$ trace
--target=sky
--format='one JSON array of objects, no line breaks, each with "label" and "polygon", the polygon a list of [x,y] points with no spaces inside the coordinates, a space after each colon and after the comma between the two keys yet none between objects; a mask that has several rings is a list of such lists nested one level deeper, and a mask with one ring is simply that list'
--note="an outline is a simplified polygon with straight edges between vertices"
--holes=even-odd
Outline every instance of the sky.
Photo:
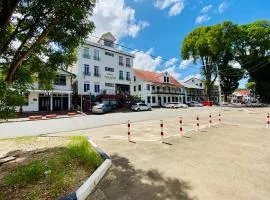
[{"label": "sky", "polygon": [[[260,19],[270,19],[270,0],[98,0],[93,12],[92,20],[94,21],[96,28],[90,37],[99,36],[103,33],[108,32],[112,32],[117,39],[117,43],[122,45],[118,48],[135,53],[134,67],[152,71],[167,71],[179,80],[185,80],[192,76],[199,77],[200,73],[199,66],[193,64],[191,60],[182,60],[180,52],[182,43],[186,35],[191,32],[194,28],[204,25],[213,25],[228,20],[238,24],[244,24],[251,23]],[[246,80],[241,80],[240,87],[244,87]],[[129,50],[124,48],[129,46]]]}]

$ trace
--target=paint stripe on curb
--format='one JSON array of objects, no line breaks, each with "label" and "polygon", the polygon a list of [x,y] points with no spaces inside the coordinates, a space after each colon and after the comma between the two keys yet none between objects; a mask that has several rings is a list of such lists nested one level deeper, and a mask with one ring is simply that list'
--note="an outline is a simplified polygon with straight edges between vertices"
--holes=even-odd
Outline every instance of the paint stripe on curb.
[{"label": "paint stripe on curb", "polygon": [[95,187],[103,177],[108,170],[112,165],[112,162],[109,156],[100,148],[89,138],[88,137],[88,141],[95,149],[104,160],[103,162],[87,180],[77,189],[77,191],[72,193],[67,196],[58,199],[61,200],[85,200],[93,190]]}]

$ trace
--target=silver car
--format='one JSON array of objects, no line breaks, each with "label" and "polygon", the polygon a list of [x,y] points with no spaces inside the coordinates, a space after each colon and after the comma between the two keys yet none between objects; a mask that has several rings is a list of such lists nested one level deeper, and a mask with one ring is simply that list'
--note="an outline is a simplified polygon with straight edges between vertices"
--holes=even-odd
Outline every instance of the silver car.
[{"label": "silver car", "polygon": [[93,105],[92,112],[92,113],[101,114],[102,114],[112,111],[112,107],[111,105],[107,105],[102,103],[94,106]]},{"label": "silver car", "polygon": [[144,103],[136,103],[132,105],[131,108],[133,111],[151,111],[152,110],[151,106],[149,106]]}]

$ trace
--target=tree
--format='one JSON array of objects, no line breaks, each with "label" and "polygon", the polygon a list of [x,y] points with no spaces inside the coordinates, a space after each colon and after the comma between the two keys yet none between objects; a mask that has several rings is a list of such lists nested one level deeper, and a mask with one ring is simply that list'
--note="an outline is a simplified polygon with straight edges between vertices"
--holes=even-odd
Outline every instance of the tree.
[{"label": "tree", "polygon": [[[76,50],[79,45],[94,28],[94,24],[89,20],[89,16],[92,12],[96,0],[57,0],[53,1],[49,0],[20,0],[15,8],[9,9],[7,13],[14,10],[12,17],[8,17],[9,14],[7,14],[8,21],[5,20],[0,31],[1,35],[0,42],[0,57],[1,63],[0,67],[1,71],[4,75],[4,81],[10,85],[22,78],[16,74],[22,69],[26,72],[25,68],[29,69],[27,75],[39,74],[40,77],[44,77],[43,74],[54,74],[58,67],[66,67],[71,65],[76,59]],[[5,10],[1,12],[3,16]]]},{"label": "tree", "polygon": [[241,65],[242,68],[246,70],[251,78],[256,84],[256,92],[259,94],[262,101],[268,103],[270,102],[270,21],[265,20],[261,20],[250,24],[238,26],[238,31],[236,35],[236,39],[233,45],[233,47],[235,58]]},{"label": "tree", "polygon": [[253,81],[249,81],[251,82],[247,82],[246,85],[245,85],[248,90],[250,90],[251,93],[254,98],[256,95],[256,83]]},{"label": "tree", "polygon": [[201,65],[201,71],[202,75],[204,78],[204,83],[208,99],[211,99],[211,96],[214,84],[217,77],[217,73],[215,64],[213,59],[214,57],[209,47],[208,42],[208,35],[207,35],[211,28],[212,27],[200,27],[195,29],[190,33],[185,38],[181,49],[182,59],[188,59],[192,58],[195,64],[198,60]]}]

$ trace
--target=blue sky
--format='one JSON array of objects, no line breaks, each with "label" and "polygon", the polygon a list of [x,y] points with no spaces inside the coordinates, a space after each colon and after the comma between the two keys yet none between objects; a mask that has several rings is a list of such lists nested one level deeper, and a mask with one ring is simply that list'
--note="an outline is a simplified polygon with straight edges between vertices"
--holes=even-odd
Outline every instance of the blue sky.
[{"label": "blue sky", "polygon": [[[162,71],[166,70],[173,74],[177,78],[182,80],[189,76],[194,75],[198,76],[199,71],[199,67],[195,66],[189,61],[182,62],[180,55],[180,51],[181,45],[186,35],[196,27],[204,25],[211,25],[221,23],[225,20],[229,20],[239,24],[251,23],[256,20],[263,19],[270,19],[270,0],[100,0],[95,9],[93,17],[97,28],[94,34],[99,35],[103,32],[111,31],[117,38],[119,43],[137,50],[132,52],[136,54],[135,62],[135,66],[147,70]],[[156,58],[151,58],[149,54],[159,56]],[[169,62],[162,61],[163,59],[170,60]]]}]

